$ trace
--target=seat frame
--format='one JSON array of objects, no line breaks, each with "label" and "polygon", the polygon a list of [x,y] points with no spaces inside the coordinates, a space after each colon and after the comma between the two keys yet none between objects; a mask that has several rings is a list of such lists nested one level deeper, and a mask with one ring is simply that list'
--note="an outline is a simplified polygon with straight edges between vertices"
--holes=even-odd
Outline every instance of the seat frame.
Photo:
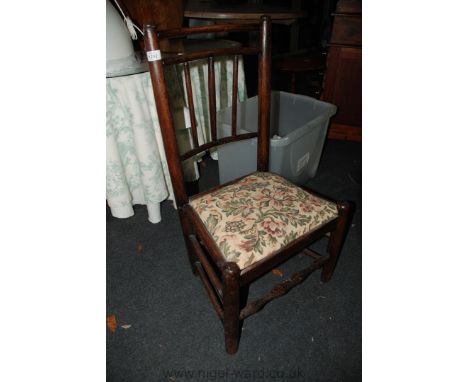
[{"label": "seat frame", "polygon": [[[269,17],[262,16],[259,24],[231,24],[183,28],[158,32],[154,26],[146,26],[144,30],[146,51],[148,52],[150,72],[155,100],[171,179],[189,260],[193,273],[199,275],[216,312],[223,323],[226,351],[230,354],[237,353],[243,320],[262,309],[269,302],[285,294],[291,289],[306,279],[312,271],[322,269],[321,278],[323,282],[330,281],[342,248],[351,217],[351,204],[347,202],[337,202],[338,217],[315,230],[303,235],[279,250],[265,257],[241,270],[236,263],[227,261],[198,215],[189,203],[182,170],[182,161],[218,145],[254,137],[258,137],[257,171],[268,171],[269,150],[271,43],[271,21]],[[238,55],[258,54],[259,66],[259,114],[259,133],[236,134]],[[160,57],[160,39],[181,37],[193,34],[205,33],[240,32],[243,31],[259,31],[259,47],[251,48],[247,47],[228,48]],[[164,73],[164,65],[183,63],[190,112],[192,141],[195,147],[187,153],[179,155]],[[214,57],[234,55],[232,107],[232,137],[218,139],[216,133],[216,105],[214,75]],[[208,57],[208,74],[211,142],[198,145],[193,99],[188,62]],[[250,284],[299,252],[309,256],[314,260],[309,267],[294,274],[290,279],[278,284],[268,293],[258,300],[247,303]],[[321,255],[308,248],[311,244],[325,236],[329,236],[327,254]],[[217,189],[236,182],[236,180],[207,191],[212,192]],[[309,189],[302,187],[307,191],[313,193]]]}]

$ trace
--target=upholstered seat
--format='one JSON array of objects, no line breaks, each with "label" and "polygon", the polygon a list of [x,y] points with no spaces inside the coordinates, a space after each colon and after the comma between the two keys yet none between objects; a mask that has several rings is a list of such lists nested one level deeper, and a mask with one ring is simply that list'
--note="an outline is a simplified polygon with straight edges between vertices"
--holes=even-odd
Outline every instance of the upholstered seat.
[{"label": "upholstered seat", "polygon": [[237,263],[241,270],[279,250],[294,240],[318,228],[338,217],[337,205],[309,193],[278,175],[266,172],[256,172],[233,183],[208,193],[197,195],[190,203],[215,241],[226,260]]}]

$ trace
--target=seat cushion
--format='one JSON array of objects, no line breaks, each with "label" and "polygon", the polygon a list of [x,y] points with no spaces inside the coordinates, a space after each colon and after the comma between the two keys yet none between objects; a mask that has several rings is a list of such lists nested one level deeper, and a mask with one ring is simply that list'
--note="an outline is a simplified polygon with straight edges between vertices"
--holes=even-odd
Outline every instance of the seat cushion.
[{"label": "seat cushion", "polygon": [[190,204],[199,216],[227,261],[236,262],[241,270],[280,249],[296,239],[324,225],[338,216],[336,204],[325,200],[309,193],[278,175],[266,172],[256,172],[235,182],[208,193],[197,196],[191,200]]}]

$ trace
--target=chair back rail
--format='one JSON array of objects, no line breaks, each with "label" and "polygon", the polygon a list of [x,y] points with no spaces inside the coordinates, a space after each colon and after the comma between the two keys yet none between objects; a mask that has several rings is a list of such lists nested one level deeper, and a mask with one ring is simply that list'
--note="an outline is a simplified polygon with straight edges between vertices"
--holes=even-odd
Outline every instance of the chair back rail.
[{"label": "chair back rail", "polygon": [[212,57],[230,56],[239,55],[257,55],[261,52],[259,48],[243,47],[236,47],[232,48],[228,48],[212,49],[203,51],[175,54],[161,58],[164,65],[176,64],[191,61],[202,59],[206,59]]},{"label": "chair back rail", "polygon": [[238,141],[258,137],[258,133],[246,133],[244,134],[236,135],[218,139],[213,141],[213,140],[194,149],[188,151],[180,156],[180,160],[182,161],[186,160],[195,155],[214,147],[221,145]]},{"label": "chair back rail", "polygon": [[[269,147],[270,77],[271,43],[271,21],[269,17],[263,15],[260,24],[228,24],[175,29],[157,32],[154,26],[146,26],[144,30],[146,52],[155,52],[155,59],[149,62],[150,72],[166,155],[177,205],[182,206],[188,202],[181,162],[211,148],[224,144],[257,137],[258,141],[257,170],[262,171],[268,171]],[[259,47],[242,47],[215,49],[166,56],[160,58],[160,39],[177,38],[195,34],[207,33],[243,32],[254,31],[259,32]],[[258,125],[258,133],[237,134],[238,77],[239,57],[244,55],[257,55],[259,70],[258,96],[259,100]],[[164,65],[183,64],[183,69],[191,127],[190,132],[193,148],[183,154],[179,154],[164,72]],[[218,138],[216,114],[216,98],[215,57],[233,56],[233,66],[232,75],[233,79],[232,94],[231,136]],[[208,58],[208,91],[210,138],[206,143],[200,145],[198,138],[190,70],[190,61]]]}]

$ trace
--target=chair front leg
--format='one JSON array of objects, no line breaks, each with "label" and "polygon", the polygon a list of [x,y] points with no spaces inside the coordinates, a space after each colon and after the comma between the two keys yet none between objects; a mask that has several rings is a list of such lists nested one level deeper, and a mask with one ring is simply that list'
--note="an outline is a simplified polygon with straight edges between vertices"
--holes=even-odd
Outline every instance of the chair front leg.
[{"label": "chair front leg", "polygon": [[351,205],[347,202],[337,202],[338,214],[338,220],[336,229],[331,233],[329,241],[327,250],[330,257],[329,259],[323,266],[321,277],[322,282],[326,282],[330,281],[336,266],[337,261],[345,240],[346,234],[350,219],[351,215]]},{"label": "chair front leg", "polygon": [[238,349],[240,329],[240,322],[239,318],[240,314],[240,270],[237,264],[233,262],[228,262],[222,267],[223,284],[224,321],[223,319],[225,339],[225,345],[227,353],[232,354],[236,353]]},{"label": "chair front leg", "polygon": [[195,264],[197,260],[196,256],[193,251],[192,246],[189,239],[189,235],[194,234],[193,228],[191,223],[187,215],[183,209],[178,210],[185,243],[189,262],[194,275],[198,276],[198,273]]}]

